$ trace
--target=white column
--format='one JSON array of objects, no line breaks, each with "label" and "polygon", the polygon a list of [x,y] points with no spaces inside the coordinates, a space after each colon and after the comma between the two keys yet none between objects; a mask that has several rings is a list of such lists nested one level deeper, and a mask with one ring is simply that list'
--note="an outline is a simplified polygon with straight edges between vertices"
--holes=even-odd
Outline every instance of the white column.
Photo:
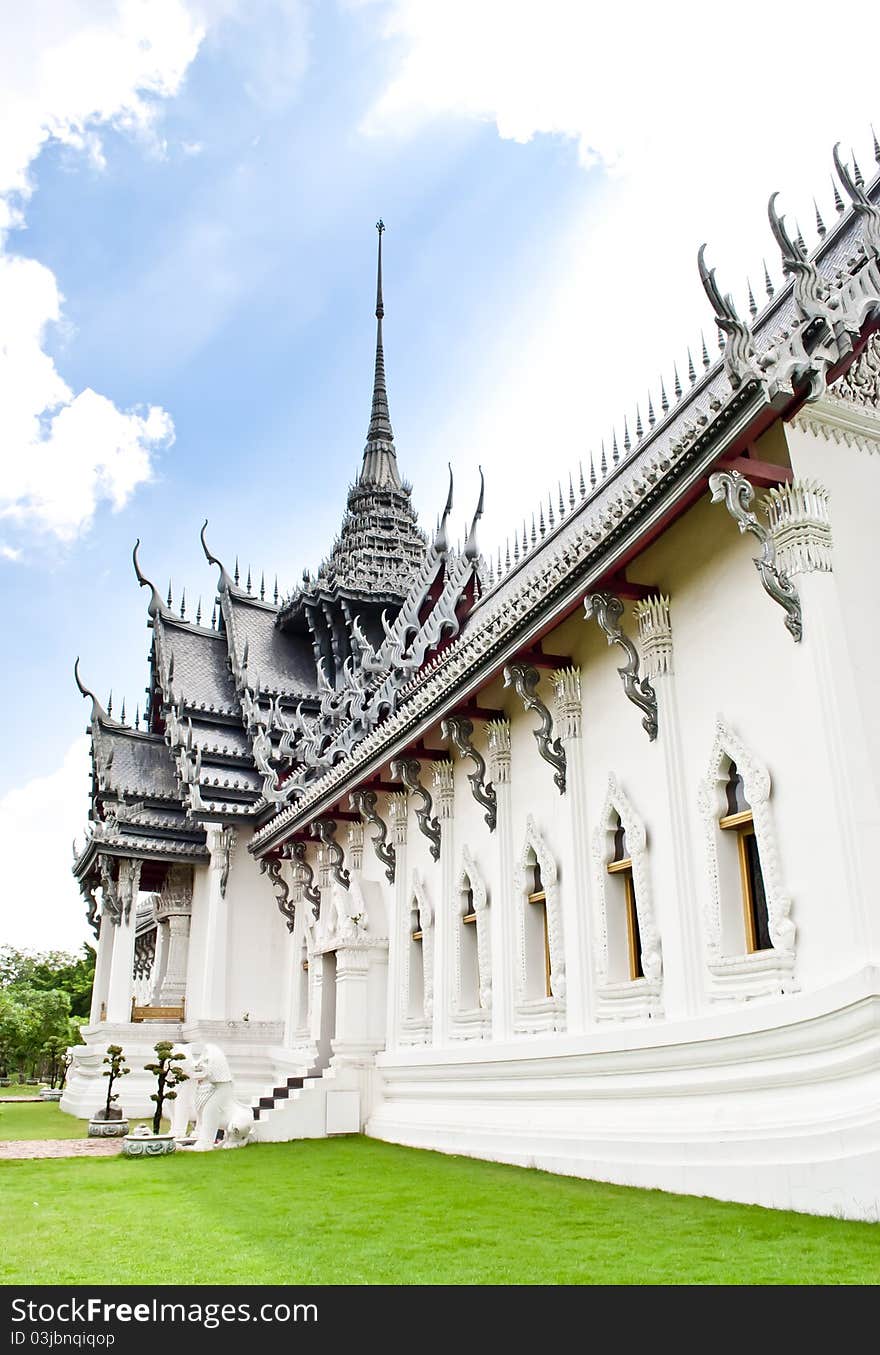
[{"label": "white column", "polygon": [[389,940],[386,1005],[386,1048],[392,1050],[399,1047],[403,1015],[407,1006],[407,992],[409,976],[409,908],[407,860],[407,827],[408,797],[406,792],[389,796],[388,808],[391,830],[391,838],[396,852],[395,879],[393,889],[387,891],[389,902],[388,932]]},{"label": "white column", "polygon": [[[848,914],[853,953],[864,959],[880,957],[880,920],[873,904],[877,892],[874,866],[880,846],[880,811],[867,738],[833,563],[828,491],[816,480],[797,480],[770,492],[765,500],[780,567],[796,585],[802,604],[803,636],[795,656],[801,675],[794,701],[800,698],[801,722],[812,750],[810,772],[824,804],[821,830],[829,853],[836,853],[840,888],[834,892],[834,926],[841,931]],[[788,430],[792,461],[796,463],[797,430]],[[865,580],[866,595],[874,580]]]},{"label": "white column", "polygon": [[433,1041],[435,1048],[448,1045],[452,1003],[453,943],[451,929],[454,924],[454,911],[452,905],[454,874],[454,834],[453,830],[454,782],[453,762],[444,760],[433,764],[433,783],[435,810],[441,826],[441,847],[439,863],[440,889],[434,911],[435,934],[434,941],[434,964],[435,968],[434,997]]},{"label": "white column", "polygon": [[107,997],[114,942],[115,927],[109,913],[103,913],[101,917],[90,1016],[90,1024],[97,1024],[101,1019],[102,1007],[106,1008]]},{"label": "white column", "polygon": [[511,750],[510,725],[507,720],[489,721],[486,727],[488,743],[490,777],[496,792],[497,817],[495,834],[498,854],[498,894],[491,899],[489,911],[492,976],[492,1039],[508,1040],[513,1036],[516,981],[518,967],[517,944],[518,929],[517,904],[513,883],[513,844],[511,790]]},{"label": "white column", "polygon": [[676,687],[669,598],[658,594],[634,605],[646,677],[655,688],[658,710],[658,742],[663,759],[669,832],[655,832],[648,851],[659,855],[666,841],[669,871],[658,860],[655,878],[670,878],[671,890],[658,891],[657,910],[663,957],[663,1010],[670,1019],[696,1015],[704,998],[706,969],[700,930],[700,908],[693,869],[694,849],[687,806],[694,795],[684,776],[684,755]]},{"label": "white column", "polygon": [[136,908],[141,865],[140,861],[124,858],[119,860],[117,886],[117,896],[120,913],[118,926],[114,928],[115,932],[107,998],[107,1022],[130,1022],[133,987],[133,966],[136,929]]},{"label": "white column", "polygon": [[585,1031],[589,1025],[593,986],[591,919],[592,915],[589,879],[589,830],[582,737],[582,708],[580,668],[569,667],[554,672],[553,679],[558,736],[566,752],[566,789],[563,812],[567,814],[567,834],[571,845],[573,880],[561,880],[561,896],[566,976],[566,1030],[577,1033]]},{"label": "white column", "polygon": [[225,893],[225,880],[228,873],[230,848],[224,838],[224,829],[217,825],[207,828],[207,843],[211,856],[209,875],[201,992],[201,1011],[187,1013],[189,1020],[221,1020],[226,1018],[226,984],[229,917]]},{"label": "white column", "polygon": [[160,1005],[160,994],[167,964],[169,931],[167,921],[157,919],[156,953],[154,957],[150,997],[150,1005],[156,1006]]}]

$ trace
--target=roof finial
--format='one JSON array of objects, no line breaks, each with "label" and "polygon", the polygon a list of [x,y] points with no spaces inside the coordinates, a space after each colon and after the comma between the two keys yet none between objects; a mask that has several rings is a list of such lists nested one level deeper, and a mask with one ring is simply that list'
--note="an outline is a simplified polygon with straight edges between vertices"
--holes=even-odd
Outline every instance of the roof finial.
[{"label": "roof finial", "polygon": [[77,687],[84,698],[89,698],[92,702],[92,719],[107,719],[107,712],[93,691],[85,686],[81,679],[79,668],[79,657],[75,659],[74,671],[74,675]]},{"label": "roof finial", "polygon": [[227,591],[232,585],[232,581],[221,561],[212,554],[206,542],[205,533],[208,523],[207,518],[202,527],[200,534],[200,538],[204,553],[209,564],[216,565],[220,571],[220,578],[218,584],[218,590],[222,593]]},{"label": "roof finial", "polygon": [[448,463],[449,475],[449,486],[446,504],[437,531],[434,542],[434,549],[439,556],[449,551],[448,521],[453,507],[453,473],[451,463]]},{"label": "roof finial", "polygon": [[465,544],[464,551],[465,559],[476,560],[479,556],[479,550],[477,542],[477,524],[484,512],[484,496],[485,484],[482,468],[478,467],[481,484],[480,494],[477,506]]},{"label": "roof finial", "polygon": [[381,218],[376,224],[378,235],[376,314],[377,329],[374,380],[371,414],[359,483],[402,489],[402,484],[397,466],[388,402],[384,359],[383,328],[384,308],[382,278],[382,237],[386,228]]},{"label": "roof finial", "polygon": [[151,591],[151,598],[148,608],[148,615],[153,619],[159,614],[164,614],[166,608],[156,587],[141,571],[138,558],[138,551],[141,540],[137,539],[133,548],[132,557],[136,577],[141,587],[148,587]]}]

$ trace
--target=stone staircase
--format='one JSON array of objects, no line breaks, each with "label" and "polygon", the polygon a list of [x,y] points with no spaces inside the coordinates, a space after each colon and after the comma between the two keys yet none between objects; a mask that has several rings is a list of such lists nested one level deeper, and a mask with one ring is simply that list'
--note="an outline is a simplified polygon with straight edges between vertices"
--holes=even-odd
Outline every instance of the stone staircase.
[{"label": "stone staircase", "polygon": [[255,1122],[251,1137],[258,1142],[282,1142],[304,1138],[322,1138],[332,1134],[360,1133],[362,1129],[362,1080],[357,1068],[332,1066],[319,1060],[303,1075],[289,1077],[280,1085],[258,1098],[251,1108]]},{"label": "stone staircase", "polygon": [[292,1094],[303,1089],[307,1081],[311,1082],[320,1079],[326,1066],[324,1062],[319,1059],[304,1075],[288,1077],[283,1085],[273,1087],[269,1094],[260,1096],[255,1104],[251,1107],[254,1120],[265,1119],[267,1114],[273,1110],[281,1103],[288,1101]]}]

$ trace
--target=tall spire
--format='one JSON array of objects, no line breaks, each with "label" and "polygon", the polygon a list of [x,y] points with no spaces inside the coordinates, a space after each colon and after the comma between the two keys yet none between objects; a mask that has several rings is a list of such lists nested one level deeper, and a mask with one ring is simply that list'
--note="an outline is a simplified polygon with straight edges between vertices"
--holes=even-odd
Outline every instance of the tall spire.
[{"label": "tall spire", "polygon": [[385,371],[383,338],[383,324],[384,310],[382,284],[382,237],[386,227],[381,219],[376,224],[378,236],[377,294],[375,312],[377,323],[375,370],[371,414],[359,484],[401,488],[389,411]]}]

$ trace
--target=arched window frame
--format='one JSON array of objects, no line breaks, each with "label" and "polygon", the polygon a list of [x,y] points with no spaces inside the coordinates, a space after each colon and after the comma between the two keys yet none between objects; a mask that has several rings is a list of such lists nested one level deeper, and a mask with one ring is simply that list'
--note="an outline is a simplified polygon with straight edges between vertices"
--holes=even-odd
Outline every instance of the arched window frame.
[{"label": "arched window frame", "polygon": [[[453,893],[451,921],[455,939],[454,950],[454,993],[452,1033],[460,1038],[478,1038],[491,1029],[492,982],[490,936],[489,901],[485,881],[469,849],[464,846]],[[476,916],[478,977],[480,1006],[470,1011],[462,1010],[459,1003],[462,973],[462,943],[460,911],[461,897],[468,888],[471,892]]]},{"label": "arched window frame", "polygon": [[[424,1042],[430,1034],[433,1018],[434,912],[423,881],[418,872],[414,871],[408,896],[409,906],[406,910],[406,941],[401,968],[401,1028],[404,1041],[410,1043]],[[423,1011],[421,1016],[412,1016],[410,1009],[410,959],[411,919],[413,911],[417,913],[421,934],[423,981]]]},{"label": "arched window frame", "polygon": [[[596,978],[596,1014],[599,1019],[650,1018],[662,1015],[662,945],[656,918],[648,856],[647,832],[644,822],[613,773],[609,778],[605,797],[593,837],[593,858],[596,910],[594,950],[594,967]],[[608,909],[610,905],[608,864],[614,859],[618,819],[625,832],[627,847],[632,865],[632,876],[641,945],[642,977],[614,981],[609,979]]]},{"label": "arched window frame", "polygon": [[[782,883],[774,818],[771,801],[771,778],[768,768],[742,740],[722,716],[718,717],[707,773],[699,785],[698,802],[703,821],[709,886],[703,911],[704,933],[712,996],[738,999],[769,994],[795,991],[793,976],[796,947],[796,928],[791,918],[792,902]],[[721,819],[727,815],[726,789],[731,761],[735,763],[743,784],[743,792],[751,810],[766,895],[769,933],[774,949],[725,955],[722,940],[722,908],[731,901],[722,899],[719,858]],[[742,896],[735,903],[742,906]]]},{"label": "arched window frame", "polygon": [[[516,1010],[516,1024],[518,1031],[559,1029],[564,1026],[566,979],[562,912],[558,868],[552,851],[532,815],[527,816],[524,841],[515,867],[514,882],[518,903],[518,964]],[[528,997],[526,910],[534,906],[530,901],[533,885],[535,863],[539,867],[545,898],[551,994],[540,998]]]}]

